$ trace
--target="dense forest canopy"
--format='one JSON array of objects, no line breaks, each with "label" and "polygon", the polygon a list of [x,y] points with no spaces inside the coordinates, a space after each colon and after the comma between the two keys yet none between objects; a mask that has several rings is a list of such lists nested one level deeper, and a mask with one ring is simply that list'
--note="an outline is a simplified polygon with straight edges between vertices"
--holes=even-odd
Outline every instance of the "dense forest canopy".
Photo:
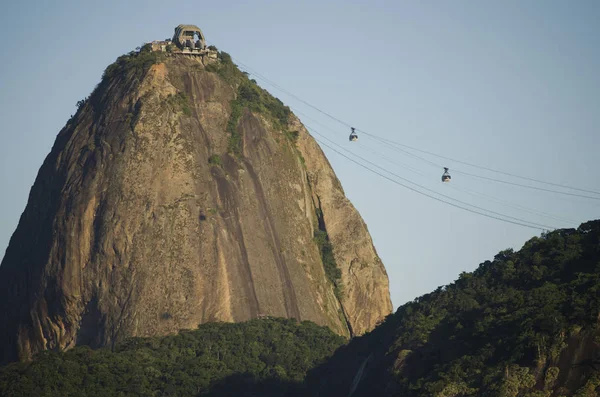
[{"label": "dense forest canopy", "polygon": [[307,321],[300,323],[287,319],[258,319],[243,323],[213,323],[200,326],[197,330],[183,331],[174,336],[131,339],[117,346],[114,350],[104,349],[93,350],[87,347],[78,347],[62,353],[48,351],[41,354],[31,363],[14,363],[0,369],[0,396],[174,396],[223,395],[225,390],[232,395],[287,395],[289,390],[298,388],[308,370],[321,362],[346,340],[327,329]]},{"label": "dense forest canopy", "polygon": [[308,322],[297,323],[292,320],[263,319],[237,324],[206,324],[195,330],[160,338],[134,338],[111,350],[79,347],[64,353],[45,352],[31,363],[15,363],[0,369],[0,395],[7,396],[86,396],[173,395],[182,396],[275,395],[322,396],[499,396],[506,397],[597,396],[600,390],[600,221],[590,221],[575,229],[556,230],[531,239],[517,252],[506,249],[471,273],[462,273],[456,281],[402,306],[375,330],[344,345],[345,340],[327,329]]},{"label": "dense forest canopy", "polygon": [[[360,365],[366,363],[365,375],[357,387],[356,395],[447,396],[558,396],[563,395],[596,396],[600,380],[600,335],[598,331],[600,307],[600,221],[590,221],[575,229],[556,230],[531,239],[517,253],[510,249],[498,253],[493,260],[484,262],[472,273],[462,273],[455,282],[402,306],[371,334],[354,340],[308,379],[328,395],[346,395]],[[334,378],[323,384],[321,377],[322,373],[335,373]]]}]

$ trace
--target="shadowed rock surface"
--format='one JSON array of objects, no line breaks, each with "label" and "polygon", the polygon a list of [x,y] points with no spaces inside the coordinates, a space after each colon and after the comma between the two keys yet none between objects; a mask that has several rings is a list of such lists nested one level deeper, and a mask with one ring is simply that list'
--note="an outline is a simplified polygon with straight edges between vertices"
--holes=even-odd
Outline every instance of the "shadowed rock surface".
[{"label": "shadowed rock surface", "polygon": [[[348,199],[323,153],[295,116],[290,114],[284,126],[268,114],[243,105],[237,118],[233,108],[241,84],[253,84],[236,69],[232,80],[222,73],[218,61],[207,66],[202,59],[176,55],[151,58],[151,62],[135,67],[108,68],[101,83],[59,134],[31,189],[28,204],[12,237],[0,268],[1,340],[2,362],[28,358],[44,349],[65,349],[75,345],[106,346],[130,336],[164,335],[212,321],[242,321],[267,315],[311,320],[344,335],[360,335],[371,329],[391,311],[387,276],[362,219]],[[326,230],[341,277],[342,294],[326,276],[320,251],[312,236],[320,228]],[[230,123],[235,134],[226,132]]]}]

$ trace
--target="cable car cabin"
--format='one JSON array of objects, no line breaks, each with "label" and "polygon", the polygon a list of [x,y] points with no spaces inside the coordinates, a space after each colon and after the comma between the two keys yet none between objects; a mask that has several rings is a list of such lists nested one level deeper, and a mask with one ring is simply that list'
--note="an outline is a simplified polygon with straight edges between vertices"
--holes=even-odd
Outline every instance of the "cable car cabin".
[{"label": "cable car cabin", "polygon": [[450,182],[451,178],[451,177],[448,171],[450,170],[446,167],[444,167],[445,172],[443,174],[441,178],[442,182]]},{"label": "cable car cabin", "polygon": [[349,141],[352,142],[356,141],[358,140],[358,136],[355,131],[355,128],[351,127],[351,133],[349,137]]}]

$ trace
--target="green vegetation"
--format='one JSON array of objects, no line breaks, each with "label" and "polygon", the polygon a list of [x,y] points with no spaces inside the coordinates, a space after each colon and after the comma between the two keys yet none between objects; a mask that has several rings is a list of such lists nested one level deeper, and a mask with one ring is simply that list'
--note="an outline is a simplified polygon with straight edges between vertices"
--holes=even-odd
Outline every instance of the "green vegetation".
[{"label": "green vegetation", "polygon": [[237,156],[241,156],[242,152],[242,138],[241,134],[237,131],[237,126],[243,110],[243,105],[239,99],[235,99],[230,102],[231,110],[230,116],[227,123],[226,130],[229,134],[228,147],[228,151],[233,154]]},{"label": "green vegetation", "polygon": [[107,349],[93,350],[87,347],[78,347],[64,353],[48,352],[41,354],[31,363],[16,363],[0,368],[0,395],[13,397],[26,396],[184,396],[251,395],[278,396],[289,395],[293,390],[297,390],[307,371],[320,363],[344,342],[344,338],[334,334],[328,329],[307,321],[300,323],[291,320],[270,318],[234,324],[228,323],[215,323],[203,325],[193,331],[184,331],[174,336],[147,338],[134,338],[117,345],[114,352]]},{"label": "green vegetation", "polygon": [[234,63],[230,55],[226,52],[220,51],[218,55],[219,62],[213,63],[206,66],[205,70],[211,72],[216,73],[226,82],[234,87],[234,88],[238,86],[245,77],[241,71],[237,67]]},{"label": "green vegetation", "polygon": [[221,167],[222,165],[222,161],[220,156],[216,154],[214,154],[210,156],[208,161],[210,165],[213,165]]},{"label": "green vegetation", "polygon": [[78,103],[76,103],[77,111],[78,111],[85,106],[88,101],[89,97],[87,97],[83,99],[76,102]]},{"label": "green vegetation", "polygon": [[284,134],[288,140],[289,140],[294,144],[296,144],[297,141],[299,136],[299,132],[298,131],[294,131],[284,130]]},{"label": "green vegetation", "polygon": [[102,79],[90,96],[89,100],[95,113],[100,113],[106,104],[108,90],[112,87],[117,87],[128,90],[136,86],[143,78],[152,65],[163,61],[168,54],[161,52],[153,52],[150,44],[146,44],[137,51],[132,51],[127,54],[121,56],[113,63],[107,67],[103,73]]},{"label": "green vegetation", "polygon": [[181,110],[186,116],[190,116],[192,114],[189,100],[188,96],[183,92],[179,92],[174,95],[169,95],[166,100],[167,104],[172,107],[173,111]]},{"label": "green vegetation", "polygon": [[341,272],[336,263],[333,253],[333,249],[328,237],[327,232],[322,230],[316,230],[314,233],[314,240],[318,247],[320,252],[326,276],[329,281],[334,285],[336,296],[341,300]]},{"label": "green vegetation", "polygon": [[146,44],[137,52],[133,51],[125,55],[120,56],[115,62],[106,68],[103,74],[103,81],[112,79],[120,75],[141,79],[150,67],[152,65],[160,62],[164,59],[165,54],[159,51],[153,52],[150,44]]},{"label": "green vegetation", "polygon": [[242,140],[240,135],[237,131],[237,125],[245,109],[264,115],[273,124],[275,129],[283,132],[286,137],[294,142],[297,138],[298,132],[288,132],[287,127],[288,121],[291,113],[290,109],[279,100],[257,85],[256,81],[248,79],[248,74],[239,70],[228,53],[220,51],[219,56],[220,62],[207,65],[206,69],[207,71],[216,73],[225,81],[234,87],[237,91],[236,98],[230,102],[231,112],[226,129],[230,136],[229,141],[229,152],[241,156]]},{"label": "green vegetation", "polygon": [[316,208],[316,214],[319,228],[314,231],[314,241],[319,249],[326,276],[329,281],[334,285],[334,291],[337,298],[341,300],[343,296],[343,286],[341,278],[341,271],[337,265],[333,252],[333,248],[326,230],[322,211],[320,208]]},{"label": "green vegetation", "polygon": [[257,85],[246,79],[240,85],[238,89],[238,98],[245,107],[254,112],[270,116],[271,120],[275,122],[277,128],[283,131],[285,130],[291,113],[290,109],[286,106],[278,99],[269,94],[268,92]]},{"label": "green vegetation", "polygon": [[[597,337],[600,332],[600,221],[590,221],[576,229],[557,230],[529,240],[520,251],[506,250],[496,255],[493,261],[485,261],[472,273],[462,273],[457,281],[402,306],[371,334],[354,340],[331,359],[325,367],[317,370],[311,380],[322,386],[321,377],[330,370],[343,379],[343,374],[354,373],[371,352],[376,358],[370,381],[365,383],[363,392],[355,395],[448,396],[548,396],[566,386],[559,374],[583,364],[573,356],[560,367],[558,358],[565,354],[569,336],[577,336],[579,341],[600,354],[600,344]],[[595,371],[587,371],[588,379],[574,389],[557,395],[599,395],[600,377],[589,377]],[[321,395],[344,395],[324,386]],[[335,377],[328,377],[327,383],[339,386]],[[592,340],[597,335],[593,346],[583,340]]]},{"label": "green vegetation", "polygon": [[286,134],[293,134],[287,132],[287,123],[291,113],[288,107],[284,105],[279,99],[273,97],[265,90],[264,90],[246,78],[239,83],[237,97],[230,102],[231,112],[227,127],[227,131],[230,135],[229,144],[229,151],[237,156],[241,155],[241,147],[242,139],[237,129],[238,122],[245,109],[265,115],[273,123],[276,130],[282,131]]},{"label": "green vegetation", "polygon": [[[359,368],[364,368],[364,376],[352,397],[399,395],[404,397],[425,396],[445,397],[482,396],[506,397],[597,396],[600,391],[600,377],[594,360],[581,361],[581,351],[600,354],[600,221],[591,221],[573,229],[558,230],[530,239],[520,251],[504,250],[471,273],[462,273],[457,281],[402,306],[371,333],[353,339],[346,347],[342,337],[312,323],[270,318],[235,324],[213,323],[174,336],[130,339],[110,350],[79,347],[65,353],[47,352],[41,354],[31,363],[16,363],[0,368],[0,396],[68,396],[72,395],[141,396],[346,396]],[[321,215],[317,210],[320,227],[314,236],[325,263],[335,264]],[[569,383],[565,383],[565,373],[587,367]],[[326,271],[334,281],[340,275],[334,270]],[[162,318],[167,320],[172,314],[163,312]]]}]

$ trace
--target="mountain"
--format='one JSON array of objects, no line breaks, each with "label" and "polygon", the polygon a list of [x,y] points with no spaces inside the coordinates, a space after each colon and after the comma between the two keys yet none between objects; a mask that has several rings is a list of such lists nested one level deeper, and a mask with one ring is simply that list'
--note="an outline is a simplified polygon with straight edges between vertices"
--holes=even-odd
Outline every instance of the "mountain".
[{"label": "mountain", "polygon": [[61,130],[34,183],[27,204],[0,267],[0,362],[27,359],[44,350],[63,350],[78,345],[109,346],[133,336],[146,337],[171,334],[212,321],[238,322],[268,316],[310,320],[346,337],[366,333],[392,311],[387,275],[363,220],[347,198],[323,152],[289,109],[237,69],[229,55],[212,48],[178,49],[172,44],[153,43],[121,57],[106,69],[100,83]]},{"label": "mountain", "polygon": [[453,397],[458,396],[546,397],[570,396],[586,397],[600,395],[600,220],[583,223],[578,229],[555,230],[529,240],[520,251],[506,250],[497,254],[492,261],[483,262],[473,273],[462,273],[455,282],[402,306],[371,333],[354,339],[347,345],[341,348],[323,365],[314,369],[307,378],[311,396],[401,396],[405,397],[422,396]]}]

